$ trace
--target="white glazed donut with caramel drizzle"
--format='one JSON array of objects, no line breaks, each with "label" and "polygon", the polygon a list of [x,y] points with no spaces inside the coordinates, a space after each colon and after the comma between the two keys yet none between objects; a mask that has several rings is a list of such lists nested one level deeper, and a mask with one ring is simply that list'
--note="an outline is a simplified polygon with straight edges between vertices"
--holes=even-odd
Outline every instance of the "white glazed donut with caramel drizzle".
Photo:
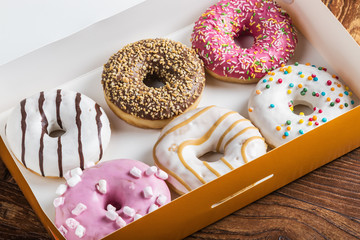
[{"label": "white glazed donut with caramel drizzle", "polygon": [[20,163],[33,172],[42,176],[51,177],[63,177],[66,172],[77,167],[83,169],[87,166],[92,165],[100,160],[110,140],[111,131],[109,121],[103,109],[90,98],[80,93],[59,89],[39,93],[23,100],[12,111],[7,121],[6,130],[7,141],[12,152]]},{"label": "white glazed donut with caramel drizzle", "polygon": [[[238,113],[225,108],[214,106],[209,106],[196,109],[183,114],[175,119],[165,126],[161,133],[159,138],[154,147],[153,153],[155,164],[169,175],[168,182],[178,194],[182,194],[186,193],[229,172],[266,153],[267,146],[258,129],[252,125],[250,121],[244,118]],[[224,155],[218,160],[211,162],[203,161],[198,158],[209,152],[217,152]]]}]

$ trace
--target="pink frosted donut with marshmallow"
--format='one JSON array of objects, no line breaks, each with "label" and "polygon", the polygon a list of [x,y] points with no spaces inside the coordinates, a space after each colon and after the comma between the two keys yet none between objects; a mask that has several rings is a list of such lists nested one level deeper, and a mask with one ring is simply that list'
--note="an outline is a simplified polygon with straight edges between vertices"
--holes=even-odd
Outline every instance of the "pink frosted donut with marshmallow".
[{"label": "pink frosted donut with marshmallow", "polygon": [[171,199],[170,192],[164,180],[167,179],[167,174],[161,170],[154,166],[150,167],[144,163],[135,160],[123,159],[103,162],[82,172],[79,168],[67,175],[67,183],[59,186],[56,191],[59,196],[53,202],[56,209],[56,215],[55,224],[66,239],[100,239],[133,221],[147,214],[168,203]]},{"label": "pink frosted donut with marshmallow", "polygon": [[[256,82],[268,72],[277,68],[286,63],[293,54],[297,43],[297,36],[289,16],[281,10],[279,6],[272,0],[222,0],[209,8],[203,13],[195,24],[191,38],[192,46],[203,61],[208,72],[215,77],[220,80],[231,82],[249,83]],[[243,35],[250,35],[255,39],[251,48],[243,48],[236,44],[235,40]]]}]

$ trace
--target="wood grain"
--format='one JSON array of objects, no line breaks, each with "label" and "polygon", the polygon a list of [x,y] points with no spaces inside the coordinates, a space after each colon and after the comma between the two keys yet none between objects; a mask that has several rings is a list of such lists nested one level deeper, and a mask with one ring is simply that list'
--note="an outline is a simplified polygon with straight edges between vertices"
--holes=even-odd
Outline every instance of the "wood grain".
[{"label": "wood grain", "polygon": [[[185,238],[198,240],[205,239],[209,240],[222,239],[340,239],[360,239],[360,148],[353,151],[297,180],[215,223]],[[2,161],[0,162],[0,239],[23,239],[27,240],[38,239],[51,239],[12,178]],[[360,0],[322,0],[339,20],[360,46]]]}]

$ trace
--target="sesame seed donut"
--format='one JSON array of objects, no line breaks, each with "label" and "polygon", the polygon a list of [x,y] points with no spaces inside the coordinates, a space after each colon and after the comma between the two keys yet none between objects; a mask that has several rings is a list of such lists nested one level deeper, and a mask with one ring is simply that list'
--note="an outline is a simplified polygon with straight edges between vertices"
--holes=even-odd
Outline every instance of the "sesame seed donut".
[{"label": "sesame seed donut", "polygon": [[[194,108],[198,105],[205,83],[205,76],[203,64],[193,50],[178,42],[168,39],[162,39],[147,39],[132,43],[126,46],[112,56],[104,66],[102,77],[103,89],[107,103],[117,116],[129,123],[136,126],[146,128],[161,128],[173,118],[186,111]],[[163,86],[151,86],[155,83],[162,83]]]},{"label": "sesame seed donut", "polygon": [[[269,75],[260,80],[250,97],[248,104],[249,116],[252,121],[260,130],[270,146],[277,147],[321,125],[353,108],[354,102],[351,91],[341,83],[337,76],[329,74],[325,68],[307,64],[306,65],[295,63],[295,65],[284,66],[274,71]],[[309,111],[307,113],[295,111],[295,108],[300,105]]]},{"label": "sesame seed donut", "polygon": [[[201,15],[199,19],[195,24],[192,36],[192,46],[204,62],[205,67],[208,72],[217,79],[230,82],[247,83],[257,82],[262,77],[269,71],[279,67],[281,64],[286,63],[293,54],[297,43],[297,37],[289,15],[283,12],[275,2],[271,0],[221,0],[216,4],[207,9],[205,13]],[[254,38],[254,42],[251,48],[244,48],[238,45],[235,41],[245,35],[249,35]]]},{"label": "sesame seed donut", "polygon": [[88,165],[92,165],[100,160],[110,140],[111,131],[109,121],[103,109],[91,99],[83,94],[71,91],[58,89],[58,90],[43,91],[35,95],[21,101],[19,105],[14,108],[7,121],[6,130],[7,141],[12,152],[20,163],[33,172],[39,175],[49,177],[63,177],[63,174],[69,170],[78,167],[83,169]]},{"label": "sesame seed donut", "polygon": [[76,169],[72,170],[66,184],[62,184],[57,188],[56,193],[58,197],[54,199],[53,203],[56,211],[55,225],[67,240],[77,239],[100,239],[107,235],[168,203],[171,199],[170,192],[164,180],[168,175],[154,166],[150,167],[144,163],[139,161],[127,159],[119,159],[117,160],[105,161],[83,171]]},{"label": "sesame seed donut", "polygon": [[[266,153],[267,147],[258,129],[252,125],[250,121],[244,118],[238,113],[225,108],[214,106],[210,106],[196,109],[183,114],[172,121],[163,129],[158,140],[155,145],[153,151],[154,160],[155,164],[169,174],[168,183],[177,193],[182,194],[186,193],[229,172],[234,169],[241,166]],[[200,157],[209,152],[216,152],[222,154],[222,157],[216,161],[201,161]]]}]

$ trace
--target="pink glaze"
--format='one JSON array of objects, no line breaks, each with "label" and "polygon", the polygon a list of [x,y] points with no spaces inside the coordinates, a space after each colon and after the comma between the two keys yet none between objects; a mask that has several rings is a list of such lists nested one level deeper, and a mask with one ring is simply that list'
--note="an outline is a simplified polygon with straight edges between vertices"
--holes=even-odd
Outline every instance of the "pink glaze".
[{"label": "pink glaze", "polygon": [[[66,191],[59,198],[64,198],[64,204],[56,207],[56,217],[55,224],[64,235],[66,239],[100,239],[118,229],[123,225],[134,221],[139,215],[132,217],[125,215],[123,210],[127,211],[130,208],[134,209],[136,214],[145,215],[151,210],[167,203],[171,200],[169,190],[164,180],[157,177],[159,172],[150,171],[146,172],[150,167],[146,164],[138,161],[126,159],[122,159],[103,162],[91,168],[86,169],[81,176],[81,181],[73,187],[68,187]],[[75,233],[76,229],[71,229],[66,222],[70,217],[74,219],[83,227],[79,227],[78,231],[85,234],[80,238]],[[108,204],[112,205],[116,208],[116,212],[122,219],[111,220],[106,216],[108,212],[107,209]],[[106,193],[101,193],[96,187],[100,179],[106,180]],[[130,172],[135,167],[141,171],[140,177],[133,176]],[[152,197],[143,193],[145,188],[149,189],[149,185],[152,190]],[[78,206],[75,211],[76,215],[71,212]],[[107,215],[115,214],[113,212]]]},{"label": "pink glaze", "polygon": [[[263,77],[267,72],[272,70],[287,62],[294,52],[297,42],[296,34],[290,18],[286,13],[283,13],[278,5],[272,1],[268,0],[223,0],[207,9],[195,24],[192,36],[192,46],[204,62],[206,68],[220,76],[245,80]],[[254,45],[250,48],[242,48],[234,42],[234,38],[247,33],[254,37]]]}]

